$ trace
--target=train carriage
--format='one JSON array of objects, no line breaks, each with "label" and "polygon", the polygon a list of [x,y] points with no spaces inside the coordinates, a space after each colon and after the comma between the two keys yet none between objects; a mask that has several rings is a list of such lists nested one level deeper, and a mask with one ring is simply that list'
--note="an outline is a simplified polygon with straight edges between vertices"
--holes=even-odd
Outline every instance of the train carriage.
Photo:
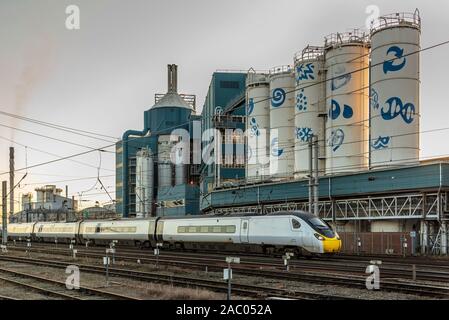
[{"label": "train carriage", "polygon": [[82,243],[89,242],[95,244],[109,244],[110,242],[115,240],[119,244],[129,244],[139,246],[144,246],[149,247],[154,239],[154,235],[156,226],[156,219],[121,219],[119,220],[109,220],[87,221],[82,222],[80,229],[80,239]]},{"label": "train carriage", "polygon": [[8,238],[14,240],[20,240],[18,241],[32,239],[33,232],[34,226],[37,223],[33,222],[32,223],[28,223],[10,224],[7,225],[8,234]]},{"label": "train carriage", "polygon": [[270,253],[290,251],[300,255],[307,255],[313,253],[334,253],[340,250],[341,242],[336,233],[322,220],[311,214],[304,212],[294,211],[296,212],[283,212],[266,215],[250,215],[246,214],[229,216],[204,216],[184,218],[161,218],[158,222],[157,236],[159,241],[167,244],[171,247],[201,249],[239,251],[252,251]]},{"label": "train carriage", "polygon": [[69,223],[45,222],[14,224],[8,225],[9,239],[31,239],[50,242],[69,242],[75,239],[78,244],[88,243],[102,245],[107,245],[114,241],[119,245],[129,245],[145,247],[155,247],[157,242],[168,248],[245,252],[256,252],[270,254],[282,254],[286,252],[292,252],[298,255],[326,254],[339,252],[341,248],[341,240],[328,224],[321,219],[309,213],[301,211],[288,211],[264,215],[245,214],[227,215],[204,215],[184,217],[161,217],[145,219],[122,219],[81,221]]},{"label": "train carriage", "polygon": [[77,238],[80,222],[37,222],[34,227],[34,231],[33,236],[37,241],[47,242],[51,241],[52,242],[69,243],[73,240],[76,240]]}]

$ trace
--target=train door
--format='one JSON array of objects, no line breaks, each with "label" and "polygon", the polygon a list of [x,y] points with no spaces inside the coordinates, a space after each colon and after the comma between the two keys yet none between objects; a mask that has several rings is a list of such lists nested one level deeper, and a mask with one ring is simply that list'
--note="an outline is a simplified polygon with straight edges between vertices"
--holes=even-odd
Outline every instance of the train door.
[{"label": "train door", "polygon": [[156,242],[161,243],[162,243],[164,239],[163,238],[164,225],[164,221],[159,220],[156,226]]},{"label": "train door", "polygon": [[240,239],[241,243],[249,243],[249,219],[241,219],[240,234]]},{"label": "train door", "polygon": [[305,243],[305,239],[302,226],[299,220],[295,218],[291,218],[291,226],[292,236],[290,242],[291,245],[301,246],[308,245],[308,243]]}]

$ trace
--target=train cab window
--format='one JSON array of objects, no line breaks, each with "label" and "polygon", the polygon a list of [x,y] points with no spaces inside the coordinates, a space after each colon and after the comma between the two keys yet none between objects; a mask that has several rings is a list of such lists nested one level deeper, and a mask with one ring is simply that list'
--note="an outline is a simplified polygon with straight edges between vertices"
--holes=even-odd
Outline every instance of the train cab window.
[{"label": "train cab window", "polygon": [[292,221],[292,225],[293,229],[299,229],[301,226],[300,222],[298,220],[294,219],[290,220]]}]

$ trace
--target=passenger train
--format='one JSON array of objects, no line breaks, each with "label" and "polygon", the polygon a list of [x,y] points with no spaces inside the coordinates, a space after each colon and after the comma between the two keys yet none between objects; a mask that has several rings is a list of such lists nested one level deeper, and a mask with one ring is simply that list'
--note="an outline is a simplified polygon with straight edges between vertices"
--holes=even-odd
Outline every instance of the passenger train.
[{"label": "passenger train", "polygon": [[249,252],[272,254],[291,252],[298,256],[338,253],[341,248],[341,241],[337,233],[325,222],[319,218],[309,213],[301,211],[289,211],[263,215],[246,214],[226,215],[207,215],[183,217],[158,217],[142,219],[83,220],[76,222],[49,222],[13,223],[8,225],[8,238],[14,240],[27,240],[45,242],[69,243],[74,241],[78,244],[106,245],[114,241],[119,245],[131,245],[143,247],[155,247],[159,244],[168,249],[205,250]]}]

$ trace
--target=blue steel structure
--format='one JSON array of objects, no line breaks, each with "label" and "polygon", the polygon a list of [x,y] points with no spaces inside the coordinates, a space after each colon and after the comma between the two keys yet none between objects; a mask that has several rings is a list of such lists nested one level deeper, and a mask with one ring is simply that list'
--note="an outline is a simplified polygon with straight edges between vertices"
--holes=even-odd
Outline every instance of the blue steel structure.
[{"label": "blue steel structure", "polygon": [[[194,114],[194,105],[189,105],[185,99],[176,92],[176,65],[169,65],[169,88],[167,94],[156,96],[156,102],[154,106],[144,112],[144,126],[142,130],[128,130],[123,134],[122,139],[116,146],[116,209],[123,217],[134,216],[136,199],[135,190],[136,185],[135,170],[136,153],[142,148],[149,147],[155,156],[155,163],[157,163],[158,139],[159,135],[170,135],[174,129],[186,129],[191,135],[195,120],[199,123],[199,117]],[[189,168],[185,184],[167,187],[167,190],[157,190],[157,176],[153,179],[155,192],[154,199],[158,199],[153,205],[152,215],[168,215],[199,214],[198,196],[199,190],[195,171]],[[175,207],[165,208],[160,204],[179,199],[184,199],[184,205]]]},{"label": "blue steel structure", "polygon": [[[245,87],[246,73],[236,72],[214,72],[208,90],[202,112],[203,150],[215,139],[206,133],[210,129],[216,129],[220,131],[222,136],[221,152],[223,161],[227,154],[232,163],[222,164],[207,164],[203,163],[201,167],[201,194],[205,194],[217,187],[221,185],[244,179],[245,175],[244,156],[244,142],[243,135],[238,135],[238,139],[226,139],[225,134],[225,130],[239,130],[243,133],[245,129]],[[232,150],[232,155],[228,152]]]},{"label": "blue steel structure", "polygon": [[[320,201],[329,200],[347,199],[349,197],[359,197],[383,195],[406,194],[418,190],[422,193],[441,192],[449,190],[449,163],[437,163],[431,164],[407,167],[367,171],[353,174],[345,174],[319,177],[319,195]],[[201,209],[206,212],[218,208],[241,206],[267,205],[281,203],[308,202],[308,179],[277,182],[268,182],[250,185],[242,185],[220,190],[215,190],[204,196],[201,205]]]}]

